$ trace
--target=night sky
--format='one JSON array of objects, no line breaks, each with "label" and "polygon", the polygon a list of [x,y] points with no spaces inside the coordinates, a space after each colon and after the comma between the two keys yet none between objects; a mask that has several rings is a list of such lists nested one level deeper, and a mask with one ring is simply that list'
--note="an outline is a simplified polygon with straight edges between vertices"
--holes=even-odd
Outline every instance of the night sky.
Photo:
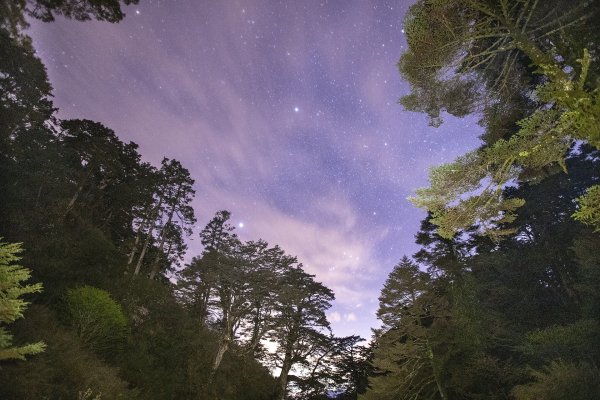
[{"label": "night sky", "polygon": [[424,214],[405,199],[417,188],[426,185],[428,167],[451,160],[477,145],[480,132],[475,120],[446,118],[441,128],[429,128],[426,116],[404,111],[396,100],[410,90],[395,66],[406,45],[402,27],[403,16],[412,1],[255,1],[141,0],[139,5],[125,8],[126,16],[122,23],[74,22],[58,17],[56,23],[33,22],[29,32],[39,55],[47,66],[60,118],[88,118],[112,128],[123,140],[137,142],[144,159],[158,166],[163,156],[180,160],[195,180],[198,226],[190,242],[188,259],[202,251],[197,234],[219,209],[230,209],[239,236],[245,240],[262,238],[298,257],[308,271],[336,292],[336,301],[329,315],[336,335],[359,334],[367,339],[375,322],[379,291],[388,274],[404,254],[411,255],[417,250],[413,240]]}]

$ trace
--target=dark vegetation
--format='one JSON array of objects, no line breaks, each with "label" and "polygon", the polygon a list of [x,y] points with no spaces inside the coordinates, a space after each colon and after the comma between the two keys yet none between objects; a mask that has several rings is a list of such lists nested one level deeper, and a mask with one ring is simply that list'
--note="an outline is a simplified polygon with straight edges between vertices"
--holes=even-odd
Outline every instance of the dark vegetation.
[{"label": "dark vegetation", "polygon": [[384,326],[376,331],[373,346],[375,371],[364,399],[600,399],[600,301],[600,189],[600,133],[599,51],[600,1],[531,0],[419,0],[410,10],[404,23],[409,49],[400,59],[399,68],[413,90],[400,101],[407,109],[427,113],[433,126],[441,124],[444,115],[478,115],[484,131],[481,147],[449,164],[432,169],[430,187],[418,190],[413,202],[429,212],[415,238],[422,248],[411,259],[405,257],[392,271],[382,290],[378,315]]},{"label": "dark vegetation", "polygon": [[[305,272],[296,258],[261,240],[242,242],[235,234],[227,211],[219,211],[199,235],[205,250],[187,265],[181,264],[195,216],[190,204],[194,196],[192,176],[177,160],[164,159],[159,168],[142,162],[135,143],[123,143],[112,130],[95,121],[57,119],[45,70],[22,31],[25,14],[50,22],[56,16],[117,22],[123,17],[119,1],[22,0],[0,3],[0,345],[0,399],[284,399],[600,399],[600,153],[599,52],[600,5],[598,1],[536,0],[420,0],[411,8],[405,24],[409,46],[399,66],[414,90],[401,101],[407,109],[428,113],[435,126],[446,113],[461,116],[476,112],[485,131],[481,148],[432,172],[431,187],[419,191],[414,201],[429,212],[415,238],[422,250],[395,265],[381,292],[378,316],[382,323],[368,349],[357,336],[334,338],[325,317],[334,293]],[[278,366],[276,377],[268,370]]]}]

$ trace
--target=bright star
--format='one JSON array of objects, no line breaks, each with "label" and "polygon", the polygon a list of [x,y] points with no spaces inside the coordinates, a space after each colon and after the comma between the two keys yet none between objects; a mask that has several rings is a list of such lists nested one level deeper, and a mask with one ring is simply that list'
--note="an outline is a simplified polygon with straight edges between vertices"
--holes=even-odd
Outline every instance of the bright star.
[{"label": "bright star", "polygon": [[298,113],[299,111],[299,107],[294,107],[294,112]]},{"label": "bright star", "polygon": [[244,227],[244,223],[242,222],[241,222],[238,224],[239,228],[243,228]]},{"label": "bright star", "polygon": [[141,11],[137,10],[134,12],[138,15],[141,13],[139,12]]}]

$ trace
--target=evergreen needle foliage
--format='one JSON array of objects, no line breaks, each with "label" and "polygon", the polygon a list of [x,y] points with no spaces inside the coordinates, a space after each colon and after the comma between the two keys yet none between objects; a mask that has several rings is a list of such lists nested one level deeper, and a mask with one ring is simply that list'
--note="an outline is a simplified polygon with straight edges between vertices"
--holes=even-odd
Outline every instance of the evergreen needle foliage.
[{"label": "evergreen needle foliage", "polygon": [[0,360],[13,359],[25,359],[25,355],[32,355],[44,351],[45,345],[43,342],[38,342],[20,346],[13,345],[13,337],[8,331],[5,326],[12,323],[18,319],[23,317],[23,313],[29,303],[21,297],[25,295],[42,291],[42,284],[23,284],[29,279],[31,275],[30,271],[16,263],[22,258],[18,254],[22,252],[21,244],[17,243],[5,243],[0,240]]},{"label": "evergreen needle foliage", "polygon": [[[582,1],[575,4],[558,0],[543,2],[528,0],[510,2],[503,0],[421,0],[411,7],[405,22],[409,51],[402,56],[399,66],[404,77],[411,83],[412,93],[402,98],[401,103],[409,110],[427,112],[436,126],[441,123],[440,112],[444,111],[460,117],[474,112],[482,115],[481,123],[486,129],[484,146],[450,163],[434,168],[430,173],[430,187],[419,189],[410,201],[432,213],[432,222],[437,225],[442,236],[450,238],[459,231],[475,225],[484,233],[497,240],[513,232],[502,227],[515,220],[515,211],[523,205],[523,200],[503,196],[503,187],[513,184],[535,183],[553,170],[566,171],[565,160],[575,142],[584,141],[600,149],[600,103],[598,86],[598,66],[593,64],[590,48],[596,54],[597,39],[592,26],[600,11],[598,2]],[[580,200],[581,210],[574,216],[583,222],[598,226],[598,200],[594,190]],[[519,130],[509,129],[510,124],[518,125]],[[584,31],[576,45],[571,43]],[[569,9],[561,16],[556,10]]]}]

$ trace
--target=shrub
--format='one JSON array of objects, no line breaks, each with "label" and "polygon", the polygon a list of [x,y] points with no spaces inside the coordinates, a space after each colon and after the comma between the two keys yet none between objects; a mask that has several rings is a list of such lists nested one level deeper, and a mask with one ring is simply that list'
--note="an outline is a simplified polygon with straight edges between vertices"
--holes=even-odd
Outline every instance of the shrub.
[{"label": "shrub", "polygon": [[77,399],[81,396],[92,394],[86,400],[91,400],[98,397],[102,400],[127,400],[139,398],[136,389],[129,388],[129,384],[119,376],[119,370],[114,366],[110,365],[88,349],[82,348],[80,341],[72,331],[60,323],[54,311],[42,305],[33,305],[26,311],[25,318],[16,322],[14,328],[15,338],[24,341],[31,341],[38,337],[39,332],[44,332],[44,338],[48,348],[29,362],[17,362],[3,363],[0,369],[0,399],[22,400],[43,399]]},{"label": "shrub", "polygon": [[109,354],[120,348],[127,336],[127,320],[120,305],[112,299],[109,293],[101,289],[89,286],[83,286],[68,290],[64,304],[64,321],[73,328],[83,345],[96,352],[104,354]]}]

